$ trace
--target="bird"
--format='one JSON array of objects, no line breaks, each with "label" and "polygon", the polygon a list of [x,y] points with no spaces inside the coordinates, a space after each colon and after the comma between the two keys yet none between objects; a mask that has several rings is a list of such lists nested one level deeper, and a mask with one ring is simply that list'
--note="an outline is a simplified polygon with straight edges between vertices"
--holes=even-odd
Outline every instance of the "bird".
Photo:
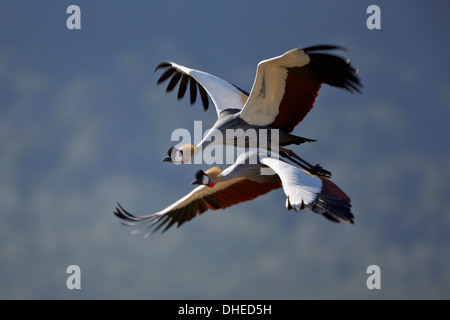
[{"label": "bird", "polygon": [[[170,78],[166,91],[170,92],[180,83],[177,96],[178,100],[184,97],[189,87],[191,105],[195,103],[199,91],[205,112],[209,107],[209,96],[215,107],[217,114],[217,120],[207,135],[197,145],[186,144],[178,148],[170,147],[163,162],[186,163],[193,157],[208,147],[218,144],[233,146],[244,146],[253,143],[253,146],[275,152],[313,174],[330,177],[332,173],[318,165],[312,165],[284,146],[293,144],[297,145],[316,140],[296,136],[291,133],[312,108],[322,84],[326,84],[352,92],[360,92],[363,86],[355,68],[345,58],[329,53],[334,50],[347,50],[343,47],[332,45],[320,45],[290,50],[279,56],[258,63],[255,79],[250,93],[216,76],[171,62],[160,63],[155,70],[165,69],[158,80],[159,85]],[[268,133],[265,137],[261,132]]]},{"label": "bird", "polygon": [[283,160],[274,154],[259,150],[250,150],[239,155],[234,164],[223,170],[218,167],[213,167],[205,171],[199,169],[195,174],[195,179],[191,184],[200,185],[180,199],[161,211],[148,215],[136,216],[128,212],[118,202],[114,214],[121,219],[123,224],[130,226],[147,226],[142,230],[148,230],[146,236],[158,230],[164,226],[163,233],[175,224],[179,227],[209,209],[213,210],[224,209],[243,202],[249,201],[282,187],[286,196],[286,208],[289,210],[293,209],[297,212],[301,210],[315,212],[334,222],[343,222],[354,223],[354,216],[351,211],[351,200],[341,189],[328,178],[318,175],[313,175],[306,171]]}]

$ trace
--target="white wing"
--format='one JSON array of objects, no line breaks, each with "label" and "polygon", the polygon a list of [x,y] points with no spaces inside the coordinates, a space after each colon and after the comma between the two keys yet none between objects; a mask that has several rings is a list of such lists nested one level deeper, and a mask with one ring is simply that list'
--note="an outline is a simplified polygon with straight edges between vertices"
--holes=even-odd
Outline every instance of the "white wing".
[{"label": "white wing", "polygon": [[178,95],[178,99],[183,98],[186,93],[189,81],[191,104],[195,103],[197,95],[197,86],[200,93],[201,99],[205,110],[209,108],[208,94],[214,104],[218,115],[224,110],[232,108],[237,109],[242,109],[248,98],[248,93],[224,80],[208,73],[201,71],[185,67],[172,62],[164,62],[157,66],[156,70],[163,68],[168,68],[161,76],[158,81],[158,85],[171,77],[166,92],[172,91],[180,81]]},{"label": "white wing", "polygon": [[254,125],[272,125],[286,132],[291,132],[303,119],[312,108],[322,83],[345,89],[351,92],[360,90],[362,86],[354,68],[350,65],[349,61],[337,56],[320,52],[340,48],[336,46],[324,45],[291,50],[278,57],[262,61],[258,65],[255,80],[249,97],[240,115],[243,120]]},{"label": "white wing", "polygon": [[282,182],[284,191],[287,197],[286,205],[288,209],[292,208],[296,211],[304,209],[313,211],[332,221],[337,222],[343,221],[353,223],[354,216],[351,212],[350,198],[336,185],[327,178],[318,176],[313,176],[307,172],[275,158],[271,158],[267,157],[260,160],[262,164],[267,165],[277,173]]},{"label": "white wing", "polygon": [[289,200],[289,202],[294,209],[294,210],[298,211],[302,209],[310,209],[317,198],[317,194],[321,192],[322,186],[322,180],[318,177],[310,174],[303,170],[302,170],[276,158],[267,157],[260,159],[261,163],[268,166],[276,172],[282,181],[284,191]]}]

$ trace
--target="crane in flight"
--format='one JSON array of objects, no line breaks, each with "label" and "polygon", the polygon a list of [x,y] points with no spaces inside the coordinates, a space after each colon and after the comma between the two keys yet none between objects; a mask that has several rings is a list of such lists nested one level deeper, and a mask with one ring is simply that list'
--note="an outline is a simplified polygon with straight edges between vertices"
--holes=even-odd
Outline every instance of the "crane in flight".
[{"label": "crane in flight", "polygon": [[[208,147],[218,144],[233,146],[242,146],[251,141],[258,148],[263,148],[281,155],[313,174],[330,177],[331,173],[318,165],[312,165],[285,147],[292,144],[298,145],[305,142],[311,142],[316,140],[296,136],[291,133],[313,107],[314,102],[323,83],[352,92],[361,92],[362,86],[356,70],[349,61],[328,52],[333,50],[345,48],[331,45],[321,45],[291,50],[279,56],[262,61],[258,64],[254,83],[250,93],[216,76],[171,62],[164,62],[158,65],[155,70],[166,69],[159,78],[158,84],[170,79],[166,91],[171,92],[179,84],[177,99],[183,99],[189,87],[191,105],[195,103],[199,92],[205,112],[209,107],[208,95],[216,108],[217,120],[208,133],[197,145],[185,144],[179,148],[171,147],[168,151],[168,156],[162,161],[180,163],[185,163]],[[216,139],[217,131],[223,139]]]}]

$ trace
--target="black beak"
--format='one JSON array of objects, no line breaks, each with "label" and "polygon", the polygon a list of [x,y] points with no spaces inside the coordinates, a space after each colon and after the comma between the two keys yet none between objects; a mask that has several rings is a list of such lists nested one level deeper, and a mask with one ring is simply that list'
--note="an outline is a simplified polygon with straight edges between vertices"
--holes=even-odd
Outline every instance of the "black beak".
[{"label": "black beak", "polygon": [[202,185],[202,183],[199,178],[198,180],[196,180],[192,182],[191,181],[191,185]]},{"label": "black beak", "polygon": [[173,162],[171,157],[169,156],[164,158],[163,157],[162,162]]}]

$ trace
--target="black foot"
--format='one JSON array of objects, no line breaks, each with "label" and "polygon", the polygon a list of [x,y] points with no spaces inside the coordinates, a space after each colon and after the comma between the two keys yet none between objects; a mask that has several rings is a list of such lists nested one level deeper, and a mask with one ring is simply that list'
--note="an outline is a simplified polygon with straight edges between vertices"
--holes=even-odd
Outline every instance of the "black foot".
[{"label": "black foot", "polygon": [[331,178],[331,172],[327,170],[326,170],[321,166],[318,164],[317,164],[313,167],[312,167],[308,170],[311,174],[316,175],[323,176],[327,178]]}]

